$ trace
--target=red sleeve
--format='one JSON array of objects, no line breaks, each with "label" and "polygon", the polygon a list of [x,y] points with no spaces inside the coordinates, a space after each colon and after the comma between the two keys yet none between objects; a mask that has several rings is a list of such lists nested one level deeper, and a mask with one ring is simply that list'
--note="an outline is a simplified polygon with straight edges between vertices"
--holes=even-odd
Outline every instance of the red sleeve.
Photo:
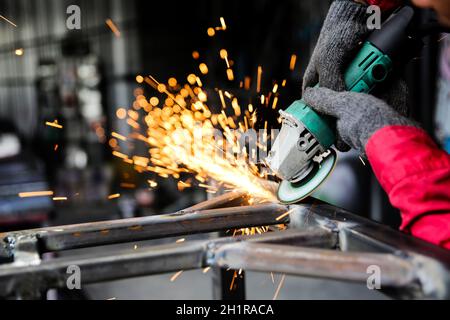
[{"label": "red sleeve", "polygon": [[401,211],[402,223],[401,229],[410,232],[415,236],[450,249],[450,155],[437,146],[424,130],[418,128],[405,126],[390,126],[381,129],[374,134],[369,140],[366,147],[367,156],[380,183],[389,196],[392,205]]},{"label": "red sleeve", "polygon": [[385,11],[393,9],[400,6],[403,1],[401,0],[367,0],[367,3],[370,5],[377,5],[382,9],[380,10]]}]

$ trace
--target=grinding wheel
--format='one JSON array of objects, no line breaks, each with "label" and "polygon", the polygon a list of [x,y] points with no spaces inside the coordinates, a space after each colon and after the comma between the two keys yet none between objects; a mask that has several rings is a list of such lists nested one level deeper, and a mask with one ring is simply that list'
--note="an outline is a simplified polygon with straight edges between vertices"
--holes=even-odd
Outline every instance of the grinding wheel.
[{"label": "grinding wheel", "polygon": [[308,176],[300,182],[296,183],[292,183],[288,181],[282,181],[278,189],[277,196],[280,202],[284,204],[291,204],[296,203],[310,196],[315,190],[321,186],[323,182],[327,179],[334,170],[337,160],[337,154],[332,148],[330,153],[320,164],[314,161],[314,168]]}]

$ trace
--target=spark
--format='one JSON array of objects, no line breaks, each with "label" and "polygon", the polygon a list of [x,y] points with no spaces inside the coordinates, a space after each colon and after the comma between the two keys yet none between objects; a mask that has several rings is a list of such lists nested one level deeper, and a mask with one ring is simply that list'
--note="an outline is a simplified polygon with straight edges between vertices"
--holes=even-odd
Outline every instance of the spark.
[{"label": "spark", "polygon": [[231,282],[229,290],[232,291],[234,287],[235,280],[237,277],[237,271],[234,271],[233,277]]},{"label": "spark", "polygon": [[133,249],[136,250],[138,249],[138,245],[134,245]]},{"label": "spark", "polygon": [[272,283],[275,284],[275,281],[273,272],[270,273],[271,277]]},{"label": "spark", "polygon": [[226,26],[225,19],[222,17],[220,17],[220,21],[222,29],[223,30],[225,31],[227,28],[227,24]]},{"label": "spark", "polygon": [[52,191],[36,191],[32,192],[22,192],[17,195],[21,198],[36,197],[50,196],[53,196],[54,192]]},{"label": "spark", "polygon": [[55,122],[48,122],[48,120],[45,124],[48,126],[53,127],[58,129],[62,129],[63,127],[63,126],[59,124],[57,120],[53,121]]},{"label": "spark", "polygon": [[190,183],[181,181],[178,181],[177,186],[179,191],[182,191],[186,189],[186,188],[190,188],[192,185]]},{"label": "spark", "polygon": [[192,54],[193,59],[197,60],[198,59],[200,58],[200,53],[197,51],[193,51]]},{"label": "spark", "polygon": [[173,275],[170,279],[171,282],[174,282],[183,272],[183,270],[179,271]]},{"label": "spark", "polygon": [[227,76],[229,81],[233,81],[234,79],[234,74],[232,69],[230,68],[228,69],[227,70]]},{"label": "spark", "polygon": [[277,300],[279,293],[284,283],[285,279],[285,275],[283,274],[280,281],[273,298],[273,300]]},{"label": "spark", "polygon": [[59,147],[59,146],[57,143],[54,147],[54,151],[57,151]]},{"label": "spark", "polygon": [[274,94],[277,93],[278,89],[278,84],[275,83],[272,91]]},{"label": "spark", "polygon": [[116,37],[120,37],[121,34],[118,28],[115,24],[111,19],[108,19],[105,21],[108,26],[114,34]]},{"label": "spark", "polygon": [[120,158],[125,160],[128,159],[128,156],[122,153],[117,151],[113,151],[113,156]]},{"label": "spark", "polygon": [[294,71],[296,65],[297,57],[294,53],[291,57],[290,64],[290,70],[293,71]]},{"label": "spark", "polygon": [[[159,104],[159,100],[147,103],[142,90],[137,95],[132,107],[144,103],[141,107],[146,113],[141,117],[134,109],[128,112],[127,123],[136,129],[133,133],[142,135],[140,140],[146,143],[149,149],[149,157],[127,155],[121,152],[119,143],[114,146],[113,155],[132,165],[140,172],[149,172],[163,178],[175,178],[180,191],[192,186],[192,181],[179,181],[182,174],[193,174],[208,193],[216,193],[219,188],[211,186],[214,181],[219,182],[221,187],[226,186],[226,189],[243,191],[250,195],[252,199],[276,201],[275,195],[267,189],[257,166],[251,160],[250,156],[257,154],[257,149],[244,150],[240,144],[240,138],[244,131],[254,127],[258,120],[256,108],[250,103],[247,110],[241,110],[238,95],[216,88],[219,98],[219,106],[210,106],[207,90],[202,88],[202,82],[199,76],[192,73],[187,76],[187,83],[182,83],[171,77],[167,84],[158,81],[152,76],[146,76],[144,82],[160,93],[165,93],[168,97]],[[261,91],[262,66],[258,66],[257,90]],[[202,74],[208,74],[208,66],[201,62],[198,66]],[[224,48],[220,52],[220,57],[227,62],[228,52]],[[121,118],[126,119],[127,113],[125,109],[115,112]],[[229,80],[234,79],[233,69],[227,68],[227,76]],[[264,95],[261,102],[268,105],[273,93],[270,91],[267,102]],[[252,81],[247,76],[243,85],[249,89]],[[148,180],[150,187],[156,187],[158,183]],[[247,232],[261,233],[263,228],[256,229]],[[223,134],[219,139],[215,134],[217,129]],[[278,94],[278,85],[272,89]],[[277,96],[275,96],[273,105],[277,105]],[[145,136],[137,130],[146,131]],[[222,30],[227,26],[223,21]],[[229,98],[232,107],[227,105]],[[129,140],[135,139],[131,134]],[[121,136],[114,135],[118,140]]]},{"label": "spark", "polygon": [[150,180],[148,180],[149,186],[152,188],[154,188],[158,186],[158,183],[154,181]]},{"label": "spark", "polygon": [[277,108],[278,100],[280,98],[276,97],[275,97],[273,101],[272,108],[272,109],[276,109]]},{"label": "spark", "polygon": [[117,298],[116,297],[112,297],[105,300],[111,301],[113,300],[117,300]]},{"label": "spark", "polygon": [[263,71],[261,66],[258,66],[257,77],[257,93],[260,93],[261,89],[261,83],[262,73]]},{"label": "spark", "polygon": [[293,210],[290,210],[276,218],[276,221],[278,221],[282,220],[295,210],[296,209],[291,209]]},{"label": "spark", "polygon": [[108,196],[109,201],[110,200],[119,198],[121,196],[118,192],[117,194],[112,194]]},{"label": "spark", "polygon": [[249,90],[251,85],[251,78],[247,76],[246,78],[245,76],[244,82],[244,86],[245,90]]},{"label": "spark", "polygon": [[69,199],[66,197],[53,197],[53,201],[66,201]]},{"label": "spark", "polygon": [[201,63],[199,66],[199,71],[200,69],[201,73],[205,75],[208,74],[209,71],[207,65],[205,63]]},{"label": "spark", "polygon": [[204,268],[202,272],[204,273],[202,274],[205,274],[209,272],[211,268],[212,267],[207,267],[205,268]]},{"label": "spark", "polygon": [[178,243],[182,243],[186,241],[186,239],[184,238],[180,238],[182,239],[179,239],[175,242]]},{"label": "spark", "polygon": [[136,185],[131,183],[122,183],[121,182],[120,187],[127,189],[132,189],[136,188]]},{"label": "spark", "polygon": [[126,110],[123,108],[119,108],[118,110],[117,108],[116,114],[117,118],[122,120],[126,118],[127,114]]},{"label": "spark", "polygon": [[363,156],[359,156],[359,158],[363,164],[365,167],[366,165],[366,164],[363,158],[361,157]]},{"label": "spark", "polygon": [[210,27],[210,28],[207,29],[207,32],[208,36],[212,37],[214,36],[216,32],[215,33],[215,29]]},{"label": "spark", "polygon": [[0,18],[4,20],[10,24],[11,25],[17,28],[17,25],[10,20],[5,17],[2,15],[0,15]]},{"label": "spark", "polygon": [[123,141],[127,141],[127,138],[124,136],[118,133],[114,132],[111,133],[112,137],[114,137],[118,139]]},{"label": "spark", "polygon": [[15,54],[18,56],[22,56],[24,54],[24,50],[23,48],[19,48],[15,50]]}]

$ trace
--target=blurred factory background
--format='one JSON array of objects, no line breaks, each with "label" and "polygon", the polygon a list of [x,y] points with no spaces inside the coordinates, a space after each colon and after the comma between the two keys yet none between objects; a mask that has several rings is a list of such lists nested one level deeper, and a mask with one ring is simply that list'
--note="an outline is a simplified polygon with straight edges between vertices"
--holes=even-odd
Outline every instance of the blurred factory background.
[{"label": "blurred factory background", "polygon": [[[247,76],[256,77],[258,66],[263,66],[265,78],[262,85],[270,88],[273,79],[288,79],[288,86],[279,103],[282,108],[300,97],[302,76],[331,1],[326,0],[172,1],[114,0],[77,1],[57,0],[0,0],[0,14],[13,22],[17,27],[0,19],[0,229],[5,230],[92,221],[173,212],[203,200],[207,197],[204,189],[193,188],[180,192],[175,181],[137,172],[112,155],[112,145],[121,144],[121,150],[148,157],[148,150],[143,146],[122,141],[111,136],[111,132],[130,133],[130,126],[120,118],[123,110],[131,109],[137,89],[148,93],[153,89],[136,81],[136,75],[151,75],[165,82],[171,77],[182,79],[198,69],[198,61],[191,55],[197,50],[210,68],[204,82],[206,87],[237,91],[249,100],[258,98],[255,91],[239,89],[239,83]],[[448,59],[439,60],[439,54],[449,55],[449,42],[429,38],[422,57],[413,61],[406,72],[411,91],[411,112],[437,140],[448,146],[449,128],[448,89],[439,85],[439,77],[448,77]],[[396,227],[400,217],[391,207],[368,166],[363,165],[357,153],[343,154],[336,172],[316,196],[353,212]],[[235,81],[230,82],[219,65],[218,51],[225,47],[234,59]],[[67,8],[76,4],[81,10],[81,29],[70,30],[66,23],[69,16]],[[54,197],[67,197],[66,201],[55,201],[50,197],[18,198],[18,193],[35,190],[54,190]],[[207,28],[218,25],[220,16],[226,18],[228,30],[213,37],[208,37]],[[297,298],[295,281],[291,281],[285,297]],[[330,285],[326,294],[344,298],[346,294]],[[102,290],[93,286],[90,293],[96,298],[109,298]],[[294,53],[298,58],[295,69],[289,70],[290,59]],[[148,188],[148,179],[157,181],[158,187]],[[107,22],[109,18],[118,29],[113,31]],[[121,197],[108,200],[109,195],[119,193]],[[261,117],[275,117],[261,111]],[[47,124],[63,125],[62,130]],[[330,297],[324,295],[317,290],[317,297]],[[276,119],[267,119],[276,126]]]}]

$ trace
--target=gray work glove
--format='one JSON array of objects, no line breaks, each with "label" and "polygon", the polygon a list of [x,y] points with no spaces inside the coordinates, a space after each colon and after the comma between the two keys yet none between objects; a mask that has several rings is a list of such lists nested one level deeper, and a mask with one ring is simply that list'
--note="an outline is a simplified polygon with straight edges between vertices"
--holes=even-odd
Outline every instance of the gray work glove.
[{"label": "gray work glove", "polygon": [[[346,91],[346,87],[344,77],[345,70],[360,48],[360,44],[367,38],[370,32],[367,26],[367,6],[351,0],[337,0],[332,3],[325,21],[315,49],[305,73],[303,84],[303,91],[309,87],[314,87],[318,82],[321,87],[325,87],[337,91]],[[405,83],[399,79],[392,79],[379,88],[373,94],[379,97],[402,114],[406,115],[407,111],[407,87]],[[337,134],[337,141],[335,145],[338,150],[343,152],[351,150],[349,146],[343,142],[342,138]],[[382,95],[377,93],[382,91]]]},{"label": "gray work glove", "polygon": [[325,88],[309,88],[305,90],[303,98],[305,102],[318,112],[337,118],[336,127],[339,134],[345,143],[364,154],[366,145],[368,140],[375,132],[384,127],[393,125],[414,126],[418,126],[415,122],[403,116],[382,100],[368,94],[351,92],[338,92]]},{"label": "gray work glove", "polygon": [[346,89],[344,78],[345,69],[357,52],[360,44],[366,39],[370,31],[367,26],[367,20],[369,16],[367,13],[367,6],[350,0],[336,0],[331,5],[321,31],[318,41],[311,57],[310,62],[305,72],[303,83],[303,91],[308,87],[313,87],[319,83],[321,87],[325,87],[337,91],[345,91]]}]

